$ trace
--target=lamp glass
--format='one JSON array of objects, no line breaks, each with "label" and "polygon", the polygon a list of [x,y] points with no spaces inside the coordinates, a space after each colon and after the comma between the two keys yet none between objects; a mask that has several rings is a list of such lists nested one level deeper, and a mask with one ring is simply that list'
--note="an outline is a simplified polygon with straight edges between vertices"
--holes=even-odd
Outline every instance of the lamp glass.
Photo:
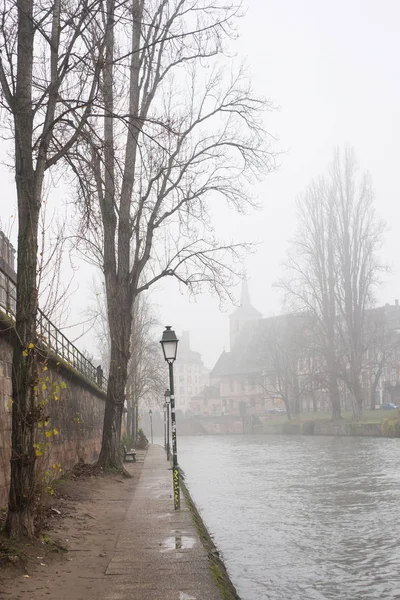
[{"label": "lamp glass", "polygon": [[177,341],[163,341],[162,344],[164,355],[165,360],[169,362],[169,361],[173,361],[176,359],[177,349]]}]

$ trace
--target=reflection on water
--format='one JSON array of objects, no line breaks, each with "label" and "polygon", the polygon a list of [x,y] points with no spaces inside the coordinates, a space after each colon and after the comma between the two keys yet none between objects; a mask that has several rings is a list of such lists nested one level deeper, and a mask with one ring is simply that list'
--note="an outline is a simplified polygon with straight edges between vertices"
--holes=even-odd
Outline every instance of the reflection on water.
[{"label": "reflection on water", "polygon": [[179,461],[185,472],[186,480],[195,501],[222,554],[242,600],[312,600],[316,599],[367,600],[400,598],[400,527],[398,511],[400,496],[400,440],[386,440],[366,438],[229,436],[179,438]]}]

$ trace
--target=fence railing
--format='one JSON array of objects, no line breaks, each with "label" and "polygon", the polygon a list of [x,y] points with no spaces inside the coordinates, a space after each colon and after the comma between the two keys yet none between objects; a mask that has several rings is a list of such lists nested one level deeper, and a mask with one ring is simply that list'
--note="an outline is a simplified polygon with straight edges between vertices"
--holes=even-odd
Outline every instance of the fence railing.
[{"label": "fence railing", "polygon": [[[41,343],[65,361],[70,366],[76,370],[105,392],[107,388],[107,380],[103,375],[102,367],[95,367],[91,361],[57,328],[43,312],[39,308],[37,320],[37,332]],[[16,285],[12,278],[7,274],[2,271],[0,266],[0,305],[3,309],[11,318],[15,318],[16,306]]]}]

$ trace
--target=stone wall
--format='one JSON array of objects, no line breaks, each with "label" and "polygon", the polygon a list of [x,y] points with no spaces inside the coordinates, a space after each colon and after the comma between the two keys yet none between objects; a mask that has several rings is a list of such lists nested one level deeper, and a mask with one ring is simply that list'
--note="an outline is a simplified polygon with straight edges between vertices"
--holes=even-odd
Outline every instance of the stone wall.
[{"label": "stone wall", "polygon": [[[38,453],[42,455],[37,458],[38,479],[48,481],[60,473],[58,464],[62,470],[70,469],[80,459],[90,462],[95,461],[100,451],[105,399],[105,394],[97,387],[55,356],[49,356],[46,366],[40,366],[40,396],[44,403],[41,424],[37,431],[38,439]],[[10,471],[11,419],[11,379],[12,345],[11,330],[5,327],[3,321],[0,333],[0,506],[7,504]]]}]

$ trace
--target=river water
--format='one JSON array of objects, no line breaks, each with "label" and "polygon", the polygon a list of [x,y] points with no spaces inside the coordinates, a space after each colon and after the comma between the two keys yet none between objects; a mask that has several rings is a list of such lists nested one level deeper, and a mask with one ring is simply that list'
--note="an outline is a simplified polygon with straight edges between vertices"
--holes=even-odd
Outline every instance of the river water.
[{"label": "river water", "polygon": [[185,479],[198,508],[223,557],[228,570],[242,600],[314,600],[318,599],[363,600],[400,598],[400,440],[343,437],[245,436],[209,436],[178,439],[179,462],[185,473]]}]

